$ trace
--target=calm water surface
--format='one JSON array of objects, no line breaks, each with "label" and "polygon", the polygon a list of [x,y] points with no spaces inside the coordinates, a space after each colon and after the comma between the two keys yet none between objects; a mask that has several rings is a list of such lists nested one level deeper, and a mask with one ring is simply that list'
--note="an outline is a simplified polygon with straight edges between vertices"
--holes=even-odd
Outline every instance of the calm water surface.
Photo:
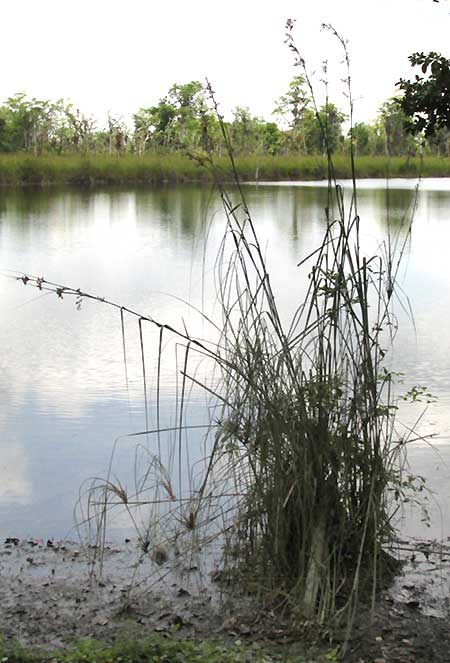
[{"label": "calm water surface", "polygon": [[[78,311],[72,298],[59,299],[6,278],[0,278],[0,448],[0,536],[62,537],[71,531],[73,507],[84,479],[105,475],[116,438],[157,425],[153,406],[157,334],[148,326],[144,331],[149,407],[145,413],[138,327],[135,319],[125,319],[128,360],[128,389],[124,369],[120,316],[117,310],[86,300]],[[144,190],[88,192],[2,192],[0,198],[0,269],[30,273],[104,297],[181,329],[185,324],[191,334],[207,337],[211,333],[196,308],[215,316],[215,257],[223,231],[223,215],[217,193],[208,187],[185,186]],[[412,232],[398,280],[404,293],[394,305],[400,326],[390,358],[391,365],[404,373],[404,392],[416,384],[426,385],[439,400],[424,411],[423,404],[402,407],[398,417],[411,427],[417,419],[420,434],[433,434],[433,448],[421,441],[411,446],[409,457],[412,471],[424,475],[435,494],[430,496],[431,527],[425,532],[418,514],[405,513],[405,532],[450,537],[450,180],[426,180],[419,191]],[[286,321],[295,309],[306,284],[296,265],[318,245],[325,226],[326,187],[321,183],[247,185],[248,201],[267,259],[278,304]],[[387,190],[384,181],[362,181],[358,190],[363,250],[372,253],[385,239],[389,225],[401,243],[405,237],[404,221],[414,206],[413,181],[393,180]],[[160,425],[173,426],[182,351],[168,338],[162,374]],[[123,437],[118,444],[113,467],[125,482],[133,480],[135,439]],[[198,391],[189,392],[189,424],[204,424],[210,402]],[[201,434],[193,431],[183,443],[182,465],[202,457]],[[177,461],[167,452],[167,462],[177,474]],[[166,438],[158,440],[163,449],[171,448]],[[208,372],[208,366],[199,367],[199,376]]]}]

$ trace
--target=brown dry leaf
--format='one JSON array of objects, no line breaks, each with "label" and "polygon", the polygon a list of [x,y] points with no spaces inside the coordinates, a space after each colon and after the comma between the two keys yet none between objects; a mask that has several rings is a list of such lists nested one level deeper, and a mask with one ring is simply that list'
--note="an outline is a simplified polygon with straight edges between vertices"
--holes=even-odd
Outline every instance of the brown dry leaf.
[{"label": "brown dry leaf", "polygon": [[238,622],[236,618],[237,617],[230,617],[224,621],[222,626],[224,630],[234,630],[238,626]]}]

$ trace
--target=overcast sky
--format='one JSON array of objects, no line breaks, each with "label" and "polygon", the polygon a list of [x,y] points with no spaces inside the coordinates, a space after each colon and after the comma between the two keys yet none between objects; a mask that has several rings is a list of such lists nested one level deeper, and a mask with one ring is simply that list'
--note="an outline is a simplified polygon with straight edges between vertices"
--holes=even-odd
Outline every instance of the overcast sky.
[{"label": "overcast sky", "polygon": [[128,119],[138,108],[155,104],[174,82],[210,79],[226,116],[236,104],[248,106],[254,114],[270,119],[275,100],[285,91],[291,78],[300,71],[293,67],[292,57],[284,43],[284,26],[287,18],[297,19],[295,32],[297,44],[311,71],[320,71],[321,60],[328,59],[333,101],[345,108],[340,81],[344,73],[336,40],[321,30],[322,22],[331,23],[348,40],[352,64],[353,93],[356,100],[356,120],[373,119],[380,103],[393,94],[398,77],[411,75],[407,57],[413,50],[438,51],[450,57],[450,2],[435,3],[431,0],[340,0],[224,0],[75,0],[3,0],[1,4],[2,35],[0,43],[1,74],[0,81],[0,101],[19,90],[44,99],[69,98],[82,110],[104,121],[108,111]]}]

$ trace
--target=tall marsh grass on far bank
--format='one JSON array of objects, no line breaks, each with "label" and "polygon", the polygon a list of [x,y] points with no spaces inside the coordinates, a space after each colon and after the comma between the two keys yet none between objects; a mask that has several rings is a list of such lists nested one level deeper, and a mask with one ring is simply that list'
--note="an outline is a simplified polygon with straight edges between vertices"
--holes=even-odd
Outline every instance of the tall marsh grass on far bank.
[{"label": "tall marsh grass on far bank", "polygon": [[[180,152],[156,152],[143,155],[72,154],[62,155],[38,155],[23,152],[14,154],[0,154],[0,187],[61,185],[80,186],[131,185],[209,181],[213,179],[210,172]],[[327,157],[318,155],[282,155],[248,154],[235,156],[236,171],[241,181],[306,181],[327,179],[328,169]],[[363,156],[355,158],[355,174],[357,178],[421,177],[450,177],[450,158],[433,156],[419,157],[406,157]],[[350,160],[345,155],[336,155],[333,159],[335,175],[338,179],[352,179],[352,170]],[[223,180],[232,182],[234,176],[227,157],[215,158],[216,167],[222,174]]]}]

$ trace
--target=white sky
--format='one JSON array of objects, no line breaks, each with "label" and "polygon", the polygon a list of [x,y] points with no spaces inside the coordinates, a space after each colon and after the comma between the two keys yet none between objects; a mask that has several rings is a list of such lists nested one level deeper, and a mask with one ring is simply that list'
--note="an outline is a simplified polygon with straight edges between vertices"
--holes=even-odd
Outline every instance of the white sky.
[{"label": "white sky", "polygon": [[333,38],[319,29],[323,22],[331,23],[349,42],[357,120],[373,119],[379,105],[395,92],[395,83],[401,75],[409,77],[411,70],[406,56],[417,50],[434,50],[450,57],[450,2],[435,3],[431,0],[309,0],[118,0],[1,0],[2,35],[0,42],[0,101],[18,91],[25,91],[28,95],[52,100],[62,97],[72,100],[81,110],[104,121],[108,110],[127,119],[139,108],[156,104],[174,82],[210,79],[226,116],[236,104],[249,106],[253,113],[270,119],[275,100],[285,91],[291,78],[301,72],[292,66],[292,58],[284,42],[284,25],[287,18],[296,19],[296,41],[310,69],[320,71],[321,60],[329,58],[329,78],[335,81],[332,100],[345,110],[340,81],[344,72],[339,51]]}]

